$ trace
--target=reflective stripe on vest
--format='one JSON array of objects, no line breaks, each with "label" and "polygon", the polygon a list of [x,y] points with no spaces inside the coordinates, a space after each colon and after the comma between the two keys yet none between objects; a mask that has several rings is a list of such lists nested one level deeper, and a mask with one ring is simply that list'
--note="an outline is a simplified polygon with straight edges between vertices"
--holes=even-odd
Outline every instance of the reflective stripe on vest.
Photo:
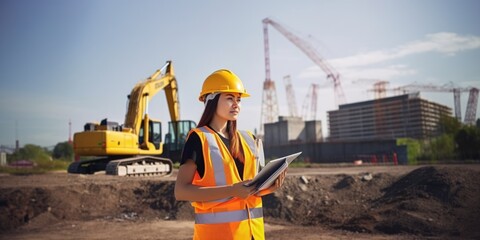
[{"label": "reflective stripe on vest", "polygon": [[[224,212],[210,213],[195,214],[195,224],[214,224],[219,223],[238,222],[243,221],[249,219],[248,213],[247,209],[243,210],[240,210]],[[259,208],[248,209],[250,213],[250,219],[261,218],[263,217],[263,210],[260,206]]]},{"label": "reflective stripe on vest", "polygon": [[247,144],[254,154],[255,157],[257,161],[256,170],[257,174],[259,172],[261,168],[265,166],[264,160],[263,145],[260,146],[261,149],[258,148],[255,143],[254,139],[249,135],[247,131],[243,131],[241,130],[239,131],[245,140],[246,140]]},{"label": "reflective stripe on vest", "polygon": [[198,128],[205,134],[210,151],[210,155],[212,163],[214,170],[213,168],[215,179],[215,184],[218,186],[222,185],[226,185],[226,178],[225,173],[223,167],[223,163],[222,156],[214,135],[203,126],[203,127]]},{"label": "reflective stripe on vest", "polygon": [[248,133],[247,131],[239,131],[241,135],[242,135],[250,149],[255,155],[256,158],[258,158],[256,148],[255,143],[253,139]]},{"label": "reflective stripe on vest", "polygon": [[[217,186],[222,185],[226,185],[226,178],[225,173],[223,167],[223,162],[219,147],[215,139],[215,136],[203,126],[203,127],[198,128],[205,134],[210,151],[210,155],[212,162],[215,180],[215,182]],[[229,197],[227,198],[219,199],[208,202],[226,202],[232,199],[234,197]]]}]

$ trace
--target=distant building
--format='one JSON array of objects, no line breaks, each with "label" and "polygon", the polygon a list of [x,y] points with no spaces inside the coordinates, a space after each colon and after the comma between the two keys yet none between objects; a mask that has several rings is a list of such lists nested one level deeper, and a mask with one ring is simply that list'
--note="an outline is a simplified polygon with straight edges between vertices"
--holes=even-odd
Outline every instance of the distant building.
[{"label": "distant building", "polygon": [[420,139],[440,135],[439,123],[442,116],[452,116],[452,111],[449,107],[436,103],[425,100],[420,98],[419,93],[415,93],[355,103],[340,105],[338,110],[328,112],[329,136],[329,141],[348,141],[382,139],[393,139],[406,137]]},{"label": "distant building", "polygon": [[280,116],[278,122],[264,124],[264,145],[268,146],[272,146],[285,145],[291,143],[320,142],[323,140],[322,134],[321,121],[317,120],[313,121],[304,121],[299,117],[294,117]]},{"label": "distant building", "polygon": [[5,152],[1,152],[0,150],[0,166],[6,166],[7,164],[7,156],[6,158],[7,154]]}]

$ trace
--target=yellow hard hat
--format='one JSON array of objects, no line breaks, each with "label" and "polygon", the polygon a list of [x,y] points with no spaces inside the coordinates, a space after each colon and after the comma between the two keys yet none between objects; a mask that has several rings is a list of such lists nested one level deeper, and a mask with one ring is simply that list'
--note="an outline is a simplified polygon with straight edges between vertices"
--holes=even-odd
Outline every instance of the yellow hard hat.
[{"label": "yellow hard hat", "polygon": [[206,95],[212,93],[240,93],[242,97],[248,97],[250,96],[246,91],[241,80],[234,73],[229,70],[225,69],[221,69],[214,72],[206,78],[203,84],[201,92],[199,98],[200,101],[204,101]]}]

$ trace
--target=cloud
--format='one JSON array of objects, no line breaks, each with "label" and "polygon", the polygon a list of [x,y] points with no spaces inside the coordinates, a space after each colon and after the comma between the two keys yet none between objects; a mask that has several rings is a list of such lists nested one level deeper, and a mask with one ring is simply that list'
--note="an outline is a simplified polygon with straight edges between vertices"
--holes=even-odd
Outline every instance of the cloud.
[{"label": "cloud", "polygon": [[411,42],[391,49],[374,51],[355,55],[343,58],[334,59],[329,61],[330,63],[338,68],[365,66],[375,64],[416,54],[431,52],[437,52],[453,56],[458,52],[480,48],[480,37],[476,36],[461,36],[455,33],[443,32],[426,35],[425,39]]},{"label": "cloud", "polygon": [[[342,76],[343,79],[349,79],[367,78],[372,77],[384,79],[391,79],[398,76],[414,75],[417,71],[405,65],[397,65],[377,66],[389,61],[417,54],[432,52],[436,52],[450,56],[454,56],[458,52],[480,48],[480,37],[467,35],[463,36],[455,33],[445,32],[430,34],[426,35],[424,39],[414,41],[389,49],[378,50],[358,54],[342,58],[333,59],[328,61]],[[306,69],[300,73],[300,77],[305,78],[325,78],[325,73],[317,66],[313,66]],[[378,65],[374,67],[371,65]]]}]

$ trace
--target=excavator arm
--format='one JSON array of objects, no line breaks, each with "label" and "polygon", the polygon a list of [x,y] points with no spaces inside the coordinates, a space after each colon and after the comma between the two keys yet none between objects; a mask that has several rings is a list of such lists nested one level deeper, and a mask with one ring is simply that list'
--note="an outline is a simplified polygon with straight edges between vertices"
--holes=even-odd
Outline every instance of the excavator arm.
[{"label": "excavator arm", "polygon": [[[137,135],[143,134],[143,140],[140,146],[142,149],[149,150],[158,150],[152,142],[150,142],[150,124],[149,111],[148,107],[151,100],[159,91],[164,90],[170,115],[171,122],[178,122],[180,118],[177,82],[175,76],[173,66],[171,61],[167,61],[165,65],[145,80],[136,84],[129,95],[129,99],[128,110],[126,114],[124,128]],[[143,129],[142,134],[140,129]]]},{"label": "excavator arm", "polygon": [[[148,105],[151,99],[160,91],[164,89],[169,110],[171,121],[179,121],[180,117],[177,82],[174,73],[173,67],[171,61],[167,61],[165,65],[145,80],[136,84],[128,97],[129,99],[128,108],[125,119],[124,128],[128,128],[132,130],[133,133],[138,134],[142,125],[142,122],[147,114],[148,117]],[[163,75],[162,72],[165,68],[165,72]]]}]

